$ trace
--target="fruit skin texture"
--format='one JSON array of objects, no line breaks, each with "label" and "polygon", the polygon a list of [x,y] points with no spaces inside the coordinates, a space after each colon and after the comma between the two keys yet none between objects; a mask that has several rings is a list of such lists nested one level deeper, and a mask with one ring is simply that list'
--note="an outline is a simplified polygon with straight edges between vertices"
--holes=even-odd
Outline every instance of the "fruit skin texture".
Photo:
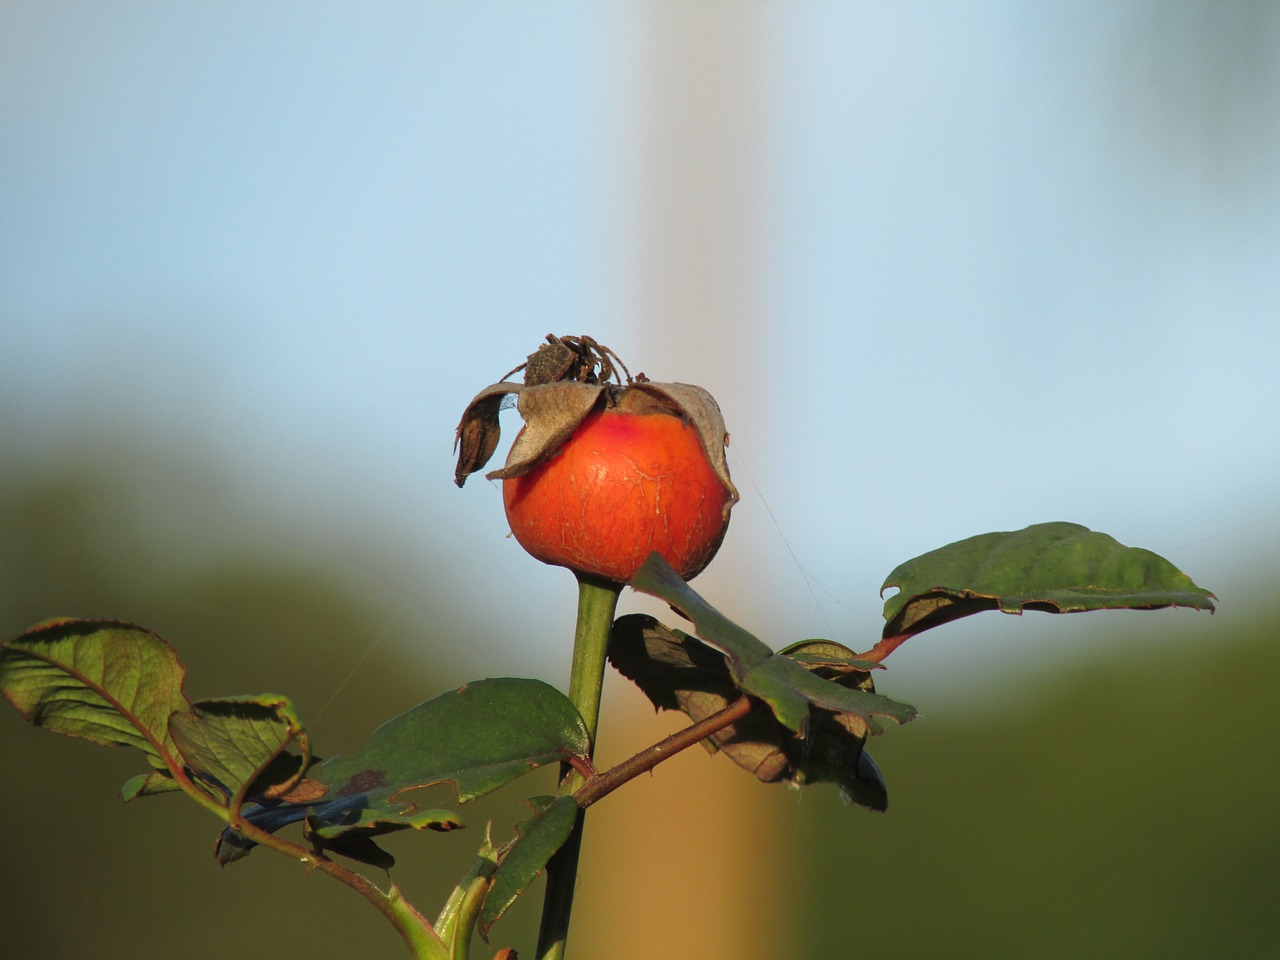
[{"label": "fruit skin texture", "polygon": [[659,552],[685,580],[704,570],[718,549],[727,528],[731,496],[709,464],[697,431],[679,417],[664,413],[632,413],[607,409],[589,414],[557,455],[524,475],[503,480],[504,505],[513,534],[526,551],[545,563],[567,567],[577,572],[625,584],[653,550]]}]

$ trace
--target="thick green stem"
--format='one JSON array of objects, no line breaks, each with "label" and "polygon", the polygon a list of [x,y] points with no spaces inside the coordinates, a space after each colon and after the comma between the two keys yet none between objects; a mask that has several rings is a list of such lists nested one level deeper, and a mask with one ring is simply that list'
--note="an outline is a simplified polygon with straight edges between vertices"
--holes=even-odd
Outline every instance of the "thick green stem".
[{"label": "thick green stem", "polygon": [[578,709],[584,720],[594,748],[599,715],[600,703],[608,640],[622,585],[610,581],[580,576],[575,643],[571,671],[569,697]]},{"label": "thick green stem", "polygon": [[[585,722],[594,752],[608,640],[622,584],[580,576],[577,620],[569,696]],[[547,864],[547,883],[537,953],[538,960],[563,960],[568,931],[585,819],[585,811],[580,811],[569,839]],[[584,782],[581,774],[566,765],[561,770],[560,794],[573,794]]]}]

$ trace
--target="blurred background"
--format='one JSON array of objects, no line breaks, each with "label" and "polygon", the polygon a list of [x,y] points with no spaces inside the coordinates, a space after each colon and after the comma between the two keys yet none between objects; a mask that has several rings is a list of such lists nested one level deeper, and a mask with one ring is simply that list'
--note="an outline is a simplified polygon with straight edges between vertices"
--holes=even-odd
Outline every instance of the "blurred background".
[{"label": "blurred background", "polygon": [[[1163,554],[1220,597],[1220,611],[972,618],[915,639],[893,655],[878,687],[924,715],[870,745],[891,786],[887,815],[842,806],[833,791],[764,788],[724,760],[690,750],[592,812],[572,950],[604,957],[1273,957],[1280,946],[1275,605],[1280,473],[1280,7],[1271,2],[941,3],[97,3],[4,1],[0,18],[0,621],[5,638],[50,615],[122,617],[152,627],[180,649],[193,697],[277,691],[294,697],[322,755],[357,750],[380,721],[469,678],[513,674],[566,684],[574,602],[572,576],[534,563],[509,539],[494,484],[452,485],[452,433],[466,401],[554,334],[591,334],[654,379],[697,381],[717,395],[732,435],[730,465],[743,496],[722,552],[696,585],[714,604],[775,646],[818,635],[864,650],[879,636],[881,581],[902,560],[972,534],[1069,519]],[[217,823],[175,796],[122,805],[113,795],[141,758],[35,732],[10,712],[0,718],[0,956],[25,958],[267,955],[402,956],[391,929],[340,886],[264,852],[220,872],[211,858]],[[467,813],[472,831],[394,839],[399,883],[430,914],[474,850],[487,817],[509,826],[516,793]],[[680,725],[611,678],[599,753],[614,762]],[[536,893],[496,928],[494,944],[532,949]]]}]

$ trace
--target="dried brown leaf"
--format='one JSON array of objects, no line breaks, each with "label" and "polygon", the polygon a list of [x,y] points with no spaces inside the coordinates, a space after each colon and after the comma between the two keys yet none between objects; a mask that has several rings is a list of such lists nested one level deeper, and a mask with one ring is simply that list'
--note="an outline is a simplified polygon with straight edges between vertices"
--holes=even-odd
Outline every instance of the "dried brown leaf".
[{"label": "dried brown leaf", "polygon": [[582,422],[595,408],[601,395],[608,388],[598,384],[588,384],[572,381],[559,381],[553,383],[523,388],[519,393],[518,409],[526,424],[513,444],[504,467],[486,474],[488,479],[504,479],[523,475],[557,454]]},{"label": "dried brown leaf", "polygon": [[455,473],[455,482],[461,488],[469,475],[482,469],[493,455],[500,438],[499,413],[505,396],[514,393],[518,394],[525,389],[523,385],[505,382],[499,382],[486,387],[469,403],[456,430],[455,439],[455,449],[458,453],[458,461]]}]

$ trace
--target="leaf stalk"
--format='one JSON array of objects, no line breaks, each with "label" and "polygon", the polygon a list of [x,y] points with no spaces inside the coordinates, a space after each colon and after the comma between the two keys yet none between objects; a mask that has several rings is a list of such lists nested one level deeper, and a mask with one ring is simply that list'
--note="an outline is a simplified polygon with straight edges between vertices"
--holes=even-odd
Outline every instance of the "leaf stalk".
[{"label": "leaf stalk", "polygon": [[402,897],[398,888],[394,883],[386,893],[366,877],[306,848],[260,828],[238,816],[232,816],[229,822],[232,829],[258,844],[318,870],[343,883],[370,902],[395,928],[409,948],[415,960],[450,960],[451,954],[428,922],[411,903]]}]

